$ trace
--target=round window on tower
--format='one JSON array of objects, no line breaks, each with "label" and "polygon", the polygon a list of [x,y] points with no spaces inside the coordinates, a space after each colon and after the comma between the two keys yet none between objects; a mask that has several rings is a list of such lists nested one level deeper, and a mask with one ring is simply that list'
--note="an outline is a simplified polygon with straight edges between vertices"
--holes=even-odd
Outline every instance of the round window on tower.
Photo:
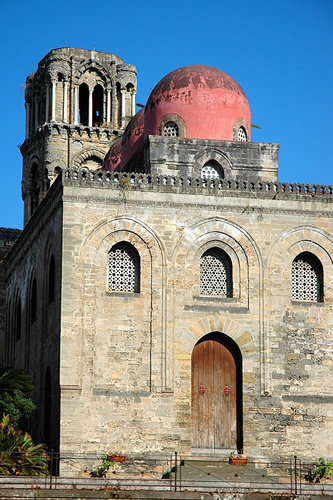
[{"label": "round window on tower", "polygon": [[245,129],[242,126],[238,128],[237,136],[237,140],[242,142],[246,142],[247,141],[247,137]]},{"label": "round window on tower", "polygon": [[164,125],[163,134],[166,137],[178,137],[179,135],[179,130],[178,126],[175,122],[169,121]]}]

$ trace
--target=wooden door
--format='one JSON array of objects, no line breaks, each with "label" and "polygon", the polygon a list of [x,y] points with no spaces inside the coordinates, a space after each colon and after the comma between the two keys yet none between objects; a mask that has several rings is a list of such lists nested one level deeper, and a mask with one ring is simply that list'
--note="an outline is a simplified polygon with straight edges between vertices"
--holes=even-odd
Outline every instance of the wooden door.
[{"label": "wooden door", "polygon": [[217,449],[221,448],[236,449],[236,365],[233,356],[225,346],[216,340],[207,340],[197,344],[193,349],[192,358],[192,425],[193,447]]}]

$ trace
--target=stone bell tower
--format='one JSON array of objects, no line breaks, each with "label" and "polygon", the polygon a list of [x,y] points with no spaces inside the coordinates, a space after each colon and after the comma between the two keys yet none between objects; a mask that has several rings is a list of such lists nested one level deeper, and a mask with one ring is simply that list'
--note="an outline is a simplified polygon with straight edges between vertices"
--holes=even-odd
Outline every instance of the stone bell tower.
[{"label": "stone bell tower", "polygon": [[37,71],[29,76],[26,81],[25,103],[26,111],[26,123],[25,140],[20,148],[23,158],[22,197],[24,201],[24,223],[26,223],[47,191],[54,178],[60,169],[72,167],[95,169],[100,168],[111,141],[124,130],[129,120],[135,113],[135,97],[137,84],[135,67],[125,63],[114,54],[73,48],[59,48],[51,51],[39,62]]}]

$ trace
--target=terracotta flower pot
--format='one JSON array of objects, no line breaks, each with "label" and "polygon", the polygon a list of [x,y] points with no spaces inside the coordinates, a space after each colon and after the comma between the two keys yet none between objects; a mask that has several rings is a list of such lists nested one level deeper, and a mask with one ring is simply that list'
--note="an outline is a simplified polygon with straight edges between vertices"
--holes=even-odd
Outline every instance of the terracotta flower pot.
[{"label": "terracotta flower pot", "polygon": [[248,461],[248,458],[246,457],[230,457],[229,460],[229,464],[236,465],[247,465]]},{"label": "terracotta flower pot", "polygon": [[117,462],[124,462],[126,459],[126,455],[116,455],[108,454],[108,461]]}]

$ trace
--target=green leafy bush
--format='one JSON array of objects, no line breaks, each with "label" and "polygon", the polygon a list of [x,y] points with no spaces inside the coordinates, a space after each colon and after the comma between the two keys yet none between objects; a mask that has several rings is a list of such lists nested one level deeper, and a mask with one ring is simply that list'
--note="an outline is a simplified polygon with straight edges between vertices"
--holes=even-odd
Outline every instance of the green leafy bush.
[{"label": "green leafy bush", "polygon": [[91,470],[90,475],[92,477],[106,477],[106,475],[110,467],[115,466],[116,462],[108,460],[108,455],[106,454],[101,457],[102,463],[98,468],[94,469]]},{"label": "green leafy bush", "polygon": [[320,457],[316,463],[312,465],[310,469],[307,472],[304,477],[305,480],[310,483],[320,483],[321,479],[329,477],[333,470],[333,462],[326,461],[323,457]]},{"label": "green leafy bush", "polygon": [[6,393],[0,395],[0,414],[9,414],[10,416],[12,425],[16,428],[18,427],[20,418],[23,417],[28,417],[36,408],[36,406],[30,398],[26,396],[19,390],[14,390],[12,394]]},{"label": "green leafy bush", "polygon": [[7,368],[2,368],[0,371],[0,415],[5,414],[10,416],[11,424],[17,428],[21,417],[28,417],[36,408],[36,406],[28,395],[33,389],[31,377],[24,372],[24,370],[11,370]]},{"label": "green leafy bush", "polygon": [[48,475],[48,457],[43,444],[34,444],[30,435],[14,428],[10,423],[10,419],[9,415],[4,415],[0,424],[0,475]]}]

